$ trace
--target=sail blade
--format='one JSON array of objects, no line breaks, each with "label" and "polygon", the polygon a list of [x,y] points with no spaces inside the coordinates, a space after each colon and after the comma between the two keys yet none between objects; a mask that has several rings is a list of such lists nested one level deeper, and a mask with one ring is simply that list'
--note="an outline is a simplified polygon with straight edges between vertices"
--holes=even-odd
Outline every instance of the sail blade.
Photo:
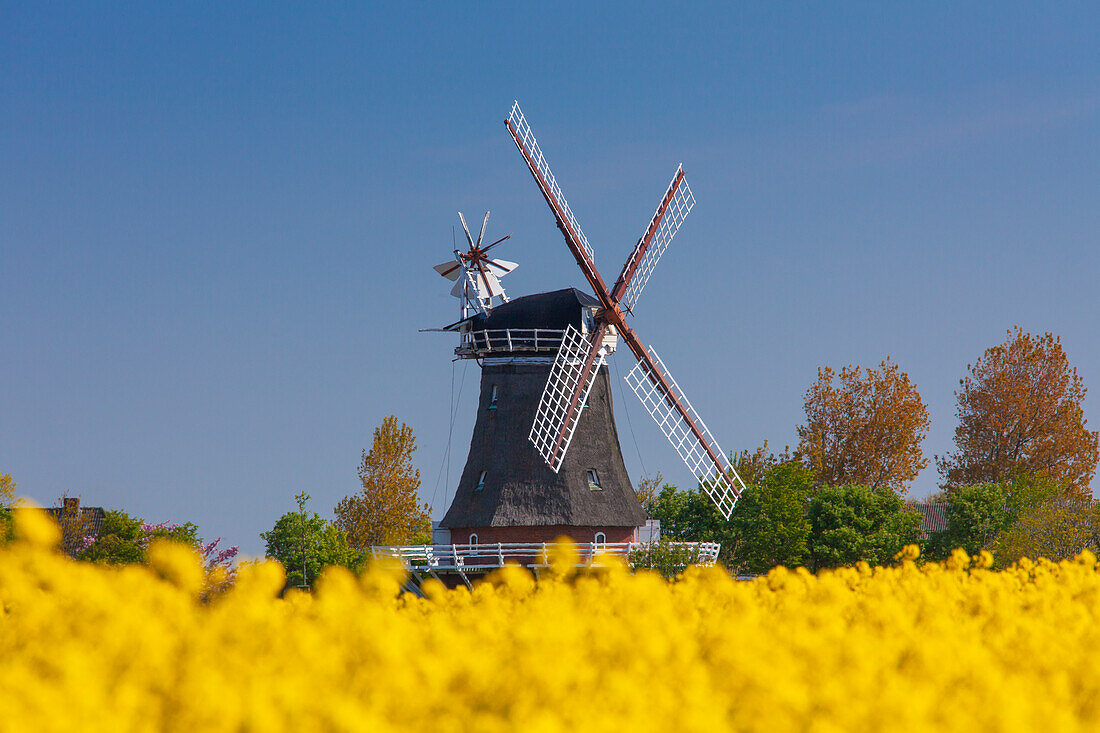
[{"label": "sail blade", "polygon": [[499,259],[486,259],[485,264],[487,269],[498,277],[502,277],[517,268],[518,264],[510,261]]},{"label": "sail blade", "polygon": [[602,344],[605,327],[599,327],[586,338],[571,323],[566,329],[539,404],[529,436],[530,441],[552,470],[557,473],[560,469],[596,376],[605,361],[605,353]]},{"label": "sail blade", "polygon": [[461,278],[457,279],[450,292],[452,296],[461,298],[464,297],[464,290],[467,297],[474,297],[473,294],[477,291],[475,290],[466,276]]},{"label": "sail blade", "polygon": [[571,210],[519,106],[516,101],[506,122],[521,153],[524,157],[543,194],[554,213],[570,247],[577,254],[578,249],[583,251],[589,263],[594,267],[594,252]]},{"label": "sail blade", "polygon": [[462,267],[461,263],[455,260],[451,260],[432,267],[442,276],[453,281],[459,278],[462,273]]},{"label": "sail blade", "polygon": [[498,278],[489,268],[479,265],[478,272],[475,277],[478,284],[481,297],[490,297],[502,295],[504,291],[503,287]]},{"label": "sail blade", "polygon": [[490,211],[486,211],[482,227],[477,240],[476,246],[480,247],[483,240],[484,235],[488,220],[490,215]]},{"label": "sail blade", "polygon": [[472,249],[474,246],[474,242],[467,224],[462,212],[458,212],[458,213],[465,235],[470,246]]},{"label": "sail blade", "polygon": [[623,298],[624,310],[631,312],[659,260],[695,203],[681,165],[674,176],[646,230],[627,262],[612,292],[615,299]]},{"label": "sail blade", "polygon": [[730,461],[668,371],[654,350],[650,348],[648,354],[627,375],[625,379],[708,496],[714,502],[722,516],[728,519],[737,501],[745,489],[745,485]]}]

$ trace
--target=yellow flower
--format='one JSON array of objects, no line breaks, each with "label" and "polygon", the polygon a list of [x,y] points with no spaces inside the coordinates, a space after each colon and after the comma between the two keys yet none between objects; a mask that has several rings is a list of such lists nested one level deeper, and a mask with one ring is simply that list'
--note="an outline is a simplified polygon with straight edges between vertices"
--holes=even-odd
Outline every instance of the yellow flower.
[{"label": "yellow flower", "polygon": [[32,515],[22,540],[0,550],[0,731],[130,730],[571,731],[615,728],[644,731],[1095,730],[1100,724],[1100,571],[1092,552],[1064,562],[1024,561],[1004,572],[991,571],[992,556],[955,552],[946,563],[916,564],[916,549],[903,550],[896,567],[841,568],[816,574],[783,567],[755,580],[737,581],[720,568],[688,568],[675,583],[610,562],[591,570],[577,570],[575,550],[558,552],[548,573],[505,567],[470,589],[449,590],[433,578],[422,583],[423,596],[399,595],[400,572],[376,564],[358,578],[340,568],[325,571],[312,595],[293,588],[280,598],[286,574],[276,562],[243,563],[232,578],[205,574],[191,550],[167,543],[150,547],[150,565],[113,568],[71,561],[53,549],[56,536],[43,516]]},{"label": "yellow flower", "polygon": [[35,547],[42,548],[53,548],[59,544],[61,537],[60,529],[57,524],[46,512],[35,506],[29,500],[25,500],[20,508],[15,511],[14,516],[16,537]]}]

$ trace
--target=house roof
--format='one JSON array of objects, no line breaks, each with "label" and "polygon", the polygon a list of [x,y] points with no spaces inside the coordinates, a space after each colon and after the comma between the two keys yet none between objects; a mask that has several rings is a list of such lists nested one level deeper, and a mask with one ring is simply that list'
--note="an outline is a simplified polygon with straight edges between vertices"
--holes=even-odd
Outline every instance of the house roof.
[{"label": "house roof", "polygon": [[918,529],[919,536],[923,539],[927,539],[931,534],[947,530],[947,517],[946,510],[948,505],[944,503],[912,503],[909,508],[921,514],[922,522]]},{"label": "house roof", "polygon": [[73,556],[81,549],[83,538],[89,536],[97,537],[102,533],[106,511],[101,507],[80,506],[79,499],[69,497],[65,497],[63,507],[48,507],[44,510],[59,524],[62,531],[62,548],[69,554]]},{"label": "house roof", "polygon": [[[98,536],[102,531],[105,518],[105,510],[101,507],[92,507],[82,506],[80,508],[79,521],[81,522],[86,535],[94,535]],[[54,520],[60,522],[63,510],[59,507],[51,507],[44,510],[51,515]]]}]

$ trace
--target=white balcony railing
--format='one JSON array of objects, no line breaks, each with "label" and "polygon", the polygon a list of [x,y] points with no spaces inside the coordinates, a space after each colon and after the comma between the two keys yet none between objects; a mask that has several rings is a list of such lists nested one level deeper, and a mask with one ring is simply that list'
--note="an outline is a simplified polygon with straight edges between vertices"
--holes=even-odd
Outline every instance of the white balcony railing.
[{"label": "white balcony railing", "polygon": [[556,352],[560,345],[564,331],[559,329],[495,329],[463,332],[461,346],[455,351],[460,355],[484,355],[494,352]]},{"label": "white balcony railing", "polygon": [[[532,568],[547,567],[555,543],[480,543],[478,544],[424,545],[373,547],[371,552],[377,557],[387,556],[399,558],[409,569],[429,571],[486,571],[498,568],[510,563]],[[626,557],[637,550],[645,550],[652,543],[579,543],[574,546],[578,554],[578,566],[590,566],[599,554]],[[716,562],[720,549],[720,543],[685,543],[669,543],[676,549],[696,550],[692,564],[709,565]]]}]

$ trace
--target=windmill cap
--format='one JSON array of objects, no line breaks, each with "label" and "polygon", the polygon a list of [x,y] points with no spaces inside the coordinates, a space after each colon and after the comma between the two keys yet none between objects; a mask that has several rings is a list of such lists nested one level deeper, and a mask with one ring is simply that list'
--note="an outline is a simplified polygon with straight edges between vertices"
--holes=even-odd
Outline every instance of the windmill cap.
[{"label": "windmill cap", "polygon": [[600,307],[599,301],[590,295],[573,287],[560,290],[524,296],[495,307],[489,315],[477,315],[468,320],[472,331],[507,329],[547,329],[564,330],[569,324],[577,328],[582,321],[584,308]]}]

